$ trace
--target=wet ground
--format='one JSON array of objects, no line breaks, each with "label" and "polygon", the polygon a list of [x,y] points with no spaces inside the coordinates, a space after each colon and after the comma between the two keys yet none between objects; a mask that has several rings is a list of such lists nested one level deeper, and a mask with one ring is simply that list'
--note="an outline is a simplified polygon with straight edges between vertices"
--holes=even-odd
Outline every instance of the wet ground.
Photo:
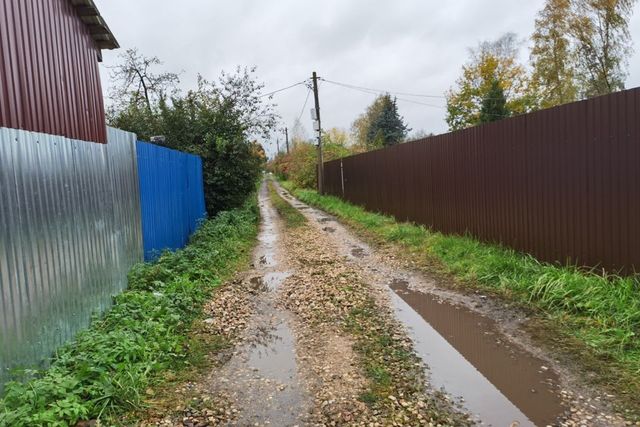
[{"label": "wet ground", "polygon": [[[425,414],[443,415],[446,425],[468,425],[470,416],[478,425],[511,427],[536,425],[597,426],[624,425],[595,400],[576,401],[567,391],[567,372],[528,341],[518,325],[524,320],[521,314],[499,307],[483,295],[463,295],[441,286],[436,278],[406,267],[392,255],[369,246],[330,215],[301,203],[277,186],[279,193],[308,219],[308,225],[292,230],[285,227],[270,203],[267,187],[263,184],[259,196],[262,223],[251,268],[217,292],[205,310],[211,317],[205,320],[212,334],[225,336],[235,345],[204,378],[188,383],[184,388],[198,390],[198,401],[206,403],[207,409],[199,411],[185,410],[187,417],[167,418],[151,425],[205,426],[216,425],[253,426],[352,425],[428,425],[426,418],[407,424],[405,414],[430,408]],[[384,324],[387,331],[407,344],[403,351],[413,351],[424,363],[411,363],[413,379],[409,389],[422,390],[403,401],[401,396],[387,396],[394,401],[391,413],[399,416],[391,421],[364,403],[361,398],[370,386],[361,358],[355,349],[356,336],[349,335],[337,320],[363,293],[374,299],[378,307],[374,327]],[[344,294],[339,290],[346,286],[356,287],[356,292]],[[426,397],[422,385],[425,377],[429,380]]]},{"label": "wet ground", "polygon": [[491,304],[484,296],[467,297],[439,287],[434,279],[404,268],[400,264],[379,255],[367,244],[350,232],[330,215],[299,202],[284,190],[280,189],[282,195],[336,242],[347,262],[355,264],[364,269],[369,280],[385,290],[399,320],[406,326],[417,353],[428,366],[428,376],[433,387],[441,388],[454,397],[472,414],[479,424],[497,426],[556,425],[621,425],[622,421],[614,416],[606,415],[603,408],[574,401],[562,389],[562,380],[554,368],[554,363],[526,340],[514,339],[513,332],[519,333],[516,325],[522,321],[513,313],[500,313],[498,321],[511,324],[509,328],[474,308]]},{"label": "wet ground", "polygon": [[228,396],[235,406],[240,409],[237,416],[229,425],[258,425],[291,426],[301,424],[309,411],[309,397],[299,375],[295,347],[295,341],[291,328],[291,314],[277,305],[277,296],[279,287],[290,274],[282,260],[279,224],[276,213],[271,206],[265,186],[260,191],[259,200],[262,222],[257,247],[254,254],[254,269],[247,273],[248,281],[260,292],[253,305],[254,313],[247,326],[242,343],[222,369],[214,373],[210,381],[210,390],[212,394],[220,393]]}]

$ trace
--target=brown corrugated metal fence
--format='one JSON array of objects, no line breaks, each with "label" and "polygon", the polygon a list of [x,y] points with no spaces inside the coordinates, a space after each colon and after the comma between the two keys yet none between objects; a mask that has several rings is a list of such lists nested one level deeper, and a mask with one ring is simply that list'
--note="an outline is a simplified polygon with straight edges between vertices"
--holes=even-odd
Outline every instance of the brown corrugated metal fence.
[{"label": "brown corrugated metal fence", "polygon": [[640,267],[640,87],[617,93],[536,112],[447,134],[432,137],[325,163],[325,192],[342,197],[341,161],[344,178],[344,199],[370,210],[390,214],[401,220],[409,220],[445,233],[469,233],[484,241],[501,243],[546,261],[602,267],[612,271],[634,271]]},{"label": "brown corrugated metal fence", "polygon": [[98,68],[98,58],[100,51],[69,0],[2,0],[0,4],[0,127],[13,128],[64,136],[75,139],[107,143],[103,101]]}]

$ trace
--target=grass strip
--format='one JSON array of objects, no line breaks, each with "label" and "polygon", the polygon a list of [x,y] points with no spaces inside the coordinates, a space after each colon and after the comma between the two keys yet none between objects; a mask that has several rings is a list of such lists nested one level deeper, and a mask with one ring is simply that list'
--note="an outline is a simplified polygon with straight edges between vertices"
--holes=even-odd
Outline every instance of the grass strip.
[{"label": "grass strip", "polygon": [[288,227],[297,227],[307,222],[305,217],[278,194],[272,181],[268,180],[268,188],[271,201],[278,214],[282,217]]},{"label": "grass strip", "polygon": [[467,286],[484,290],[534,309],[553,325],[554,329],[573,340],[550,339],[554,344],[564,346],[564,350],[585,352],[580,361],[597,376],[596,381],[617,392],[628,407],[640,408],[640,341],[637,336],[640,331],[640,276],[621,277],[614,275],[605,275],[571,266],[560,266],[540,262],[531,256],[497,245],[486,244],[467,236],[446,235],[415,224],[397,222],[391,217],[374,213],[331,196],[320,196],[315,191],[295,188],[286,181],[284,186],[302,201],[331,213],[374,240],[398,244],[413,256],[417,256],[428,266],[436,265],[445,272],[454,276]]},{"label": "grass strip", "polygon": [[224,212],[205,222],[192,237],[188,246],[182,250],[163,253],[156,262],[138,264],[130,271],[128,289],[114,298],[113,307],[100,318],[94,319],[88,329],[78,334],[75,340],[58,350],[52,361],[49,369],[42,371],[26,371],[23,380],[8,383],[0,403],[0,426],[58,426],[75,425],[79,420],[100,419],[104,420],[122,413],[138,409],[143,405],[145,390],[162,382],[162,373],[170,369],[178,370],[188,367],[193,356],[189,332],[193,321],[202,315],[202,307],[216,287],[247,260],[256,237],[259,214],[255,197],[251,197],[242,208]]}]

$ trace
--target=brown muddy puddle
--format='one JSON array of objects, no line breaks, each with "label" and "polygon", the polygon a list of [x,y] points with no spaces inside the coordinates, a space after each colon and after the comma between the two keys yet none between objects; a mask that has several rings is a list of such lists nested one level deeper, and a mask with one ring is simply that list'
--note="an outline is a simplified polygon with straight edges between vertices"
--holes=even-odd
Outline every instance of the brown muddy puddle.
[{"label": "brown muddy puddle", "polygon": [[417,352],[428,366],[431,384],[437,388],[442,388],[451,395],[461,399],[461,404],[485,425],[502,426],[552,425],[566,411],[557,392],[558,376],[545,366],[544,362],[520,348],[510,344],[499,332],[494,321],[484,317],[464,307],[442,301],[433,295],[411,290],[406,281],[396,280],[391,283],[393,305],[398,317],[408,327]]}]

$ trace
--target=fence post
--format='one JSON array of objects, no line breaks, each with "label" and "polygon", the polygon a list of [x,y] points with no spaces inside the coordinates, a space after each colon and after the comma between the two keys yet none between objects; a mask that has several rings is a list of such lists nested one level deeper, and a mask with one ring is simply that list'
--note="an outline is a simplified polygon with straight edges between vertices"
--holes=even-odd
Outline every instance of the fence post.
[{"label": "fence post", "polygon": [[340,162],[341,181],[342,195],[343,200],[345,196],[344,173],[343,170],[343,162],[341,157]]}]

